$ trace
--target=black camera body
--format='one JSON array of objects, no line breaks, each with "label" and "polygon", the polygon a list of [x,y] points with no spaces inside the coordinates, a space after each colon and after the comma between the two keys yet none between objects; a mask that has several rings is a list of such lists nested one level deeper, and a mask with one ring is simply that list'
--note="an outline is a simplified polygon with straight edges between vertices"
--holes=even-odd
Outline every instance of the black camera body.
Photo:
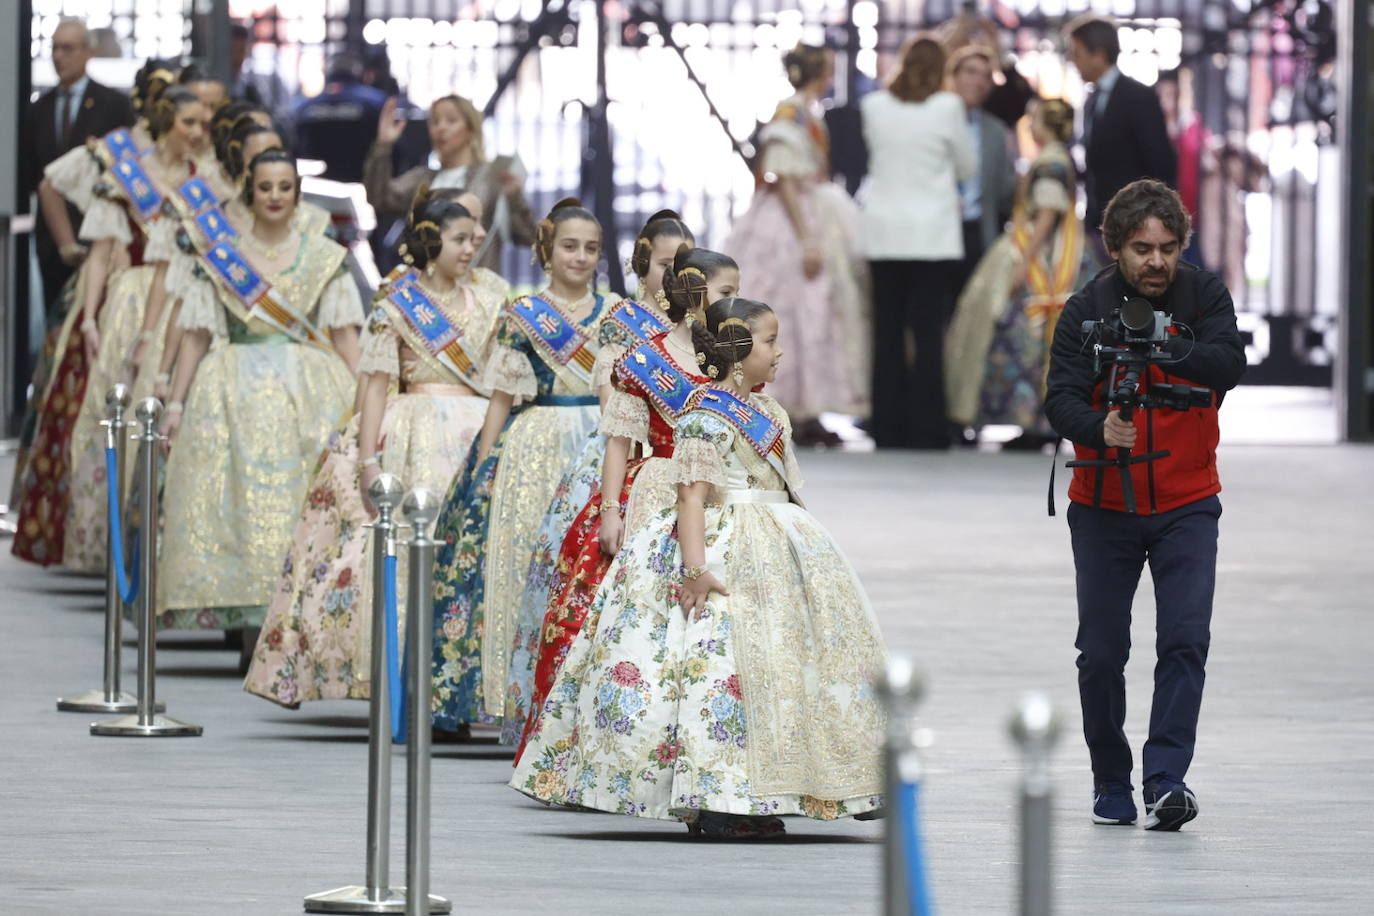
[{"label": "black camera body", "polygon": [[[1094,372],[1099,376],[1107,365],[1116,366],[1106,393],[1108,404],[1118,409],[1121,419],[1129,422],[1137,409],[1166,409],[1179,411],[1212,406],[1214,393],[1209,389],[1180,384],[1152,383],[1144,394],[1140,390],[1141,376],[1147,374],[1150,365],[1177,362],[1165,346],[1172,335],[1173,321],[1167,313],[1156,310],[1148,300],[1136,297],[1125,299],[1109,318],[1082,322],[1085,338],[1094,338]],[[1134,490],[1130,475],[1130,466],[1167,457],[1169,450],[1159,450],[1132,457],[1128,449],[1119,448],[1115,459],[1075,460],[1067,463],[1068,467],[1117,467],[1121,474],[1124,503],[1129,514],[1136,511]]]}]

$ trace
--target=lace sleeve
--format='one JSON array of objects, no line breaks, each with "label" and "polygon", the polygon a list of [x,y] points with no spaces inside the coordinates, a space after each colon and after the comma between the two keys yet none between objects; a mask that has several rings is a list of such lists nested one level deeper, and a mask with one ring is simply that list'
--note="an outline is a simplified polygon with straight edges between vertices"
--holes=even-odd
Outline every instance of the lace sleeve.
[{"label": "lace sleeve", "polygon": [[195,257],[178,247],[167,260],[168,266],[165,277],[165,288],[169,296],[174,298],[180,296],[185,289],[192,283],[197,282],[195,277],[196,261]]},{"label": "lace sleeve", "polygon": [[538,382],[528,356],[497,339],[491,349],[484,369],[482,385],[489,390],[505,392],[520,399],[531,400],[538,396]]},{"label": "lace sleeve", "polygon": [[359,375],[369,373],[386,375],[398,379],[400,375],[399,349],[400,340],[382,309],[376,308],[369,319],[361,341],[361,356],[358,368]]},{"label": "lace sleeve", "polygon": [[599,433],[608,437],[617,436],[640,442],[647,442],[649,438],[649,406],[645,398],[631,391],[617,388],[612,390],[601,416]]},{"label": "lace sleeve", "polygon": [[133,238],[124,209],[119,202],[103,197],[93,196],[80,229],[79,238],[84,241],[96,241],[109,238],[126,245],[131,243]]},{"label": "lace sleeve", "polygon": [[93,198],[93,189],[100,176],[100,165],[92,153],[83,145],[70,150],[47,165],[44,170],[44,175],[56,191],[83,212],[89,208]]},{"label": "lace sleeve", "polygon": [[145,263],[162,262],[171,262],[179,253],[176,238],[176,234],[180,224],[177,220],[164,214],[154,222],[148,234],[143,257]]},{"label": "lace sleeve", "polygon": [[226,337],[228,332],[224,307],[218,300],[211,281],[197,272],[179,292],[182,302],[177,323],[179,327],[189,330],[208,330],[216,337]]},{"label": "lace sleeve", "polygon": [[325,331],[338,328],[356,327],[362,323],[363,313],[363,305],[356,285],[346,269],[341,269],[321,292],[316,321],[320,329]]},{"label": "lace sleeve", "polygon": [[811,150],[811,141],[804,128],[793,120],[778,116],[760,131],[759,141],[762,145],[761,167],[764,173],[780,176],[791,176],[810,177],[817,172],[817,164]]},{"label": "lace sleeve", "polygon": [[1071,204],[1068,193],[1063,183],[1053,178],[1042,177],[1034,180],[1030,190],[1030,198],[1036,210],[1048,209],[1062,213],[1070,208]]},{"label": "lace sleeve", "polygon": [[728,424],[704,412],[694,411],[685,415],[676,425],[672,480],[676,484],[709,483],[712,489],[711,500],[718,500],[721,492],[728,488],[724,457],[730,448],[734,433]]},{"label": "lace sleeve", "polygon": [[627,347],[619,343],[608,343],[603,341],[598,351],[592,371],[593,379],[593,390],[599,390],[602,386],[611,384],[616,365],[626,352]]}]

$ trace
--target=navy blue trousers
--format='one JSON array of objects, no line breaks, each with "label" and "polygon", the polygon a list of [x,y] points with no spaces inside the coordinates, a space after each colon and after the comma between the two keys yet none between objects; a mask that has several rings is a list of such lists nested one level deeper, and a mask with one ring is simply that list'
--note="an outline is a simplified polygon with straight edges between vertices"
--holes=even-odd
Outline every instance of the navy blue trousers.
[{"label": "navy blue trousers", "polygon": [[1142,756],[1144,783],[1161,776],[1182,781],[1192,761],[1210,639],[1220,504],[1215,495],[1155,516],[1140,516],[1073,503],[1067,510],[1076,572],[1079,625],[1076,643],[1078,676],[1084,731],[1095,781],[1130,782],[1134,759],[1124,731],[1126,692],[1124,670],[1129,657],[1132,602],[1144,564],[1149,562],[1156,599],[1156,662],[1149,732]]}]

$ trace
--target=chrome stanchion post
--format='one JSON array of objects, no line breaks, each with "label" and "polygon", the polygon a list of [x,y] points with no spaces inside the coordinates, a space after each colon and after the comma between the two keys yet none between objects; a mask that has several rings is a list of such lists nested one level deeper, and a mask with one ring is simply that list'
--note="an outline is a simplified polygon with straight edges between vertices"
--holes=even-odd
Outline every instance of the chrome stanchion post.
[{"label": "chrome stanchion post", "polygon": [[1052,784],[1049,758],[1059,730],[1059,721],[1048,695],[1035,691],[1023,697],[1010,723],[1011,734],[1023,749],[1023,773],[1021,789],[1021,860],[1019,886],[1020,901],[1019,912],[1023,916],[1049,916],[1052,910],[1051,843],[1051,806]]},{"label": "chrome stanchion post", "polygon": [[156,591],[158,512],[158,463],[160,455],[158,425],[163,406],[158,399],[150,397],[140,401],[136,409],[136,417],[140,427],[141,465],[139,469],[142,498],[140,517],[140,562],[138,672],[139,687],[137,713],[102,723],[93,723],[90,730],[92,735],[149,737],[200,736],[203,730],[201,726],[156,713],[155,687]]},{"label": "chrome stanchion post", "polygon": [[886,779],[886,804],[884,860],[884,916],[927,916],[932,910],[919,844],[916,803],[916,793],[922,770],[921,751],[930,744],[930,732],[915,727],[915,709],[925,693],[925,680],[910,659],[898,656],[891,659],[877,687],[886,707],[887,729],[884,751]]},{"label": "chrome stanchion post", "polygon": [[411,916],[450,912],[451,904],[447,899],[429,894],[430,830],[430,755],[433,633],[432,628],[432,584],[435,541],[430,538],[430,526],[438,515],[438,502],[428,490],[417,488],[407,496],[401,511],[412,530],[409,551],[406,624],[410,674],[407,773],[407,864],[406,915]]},{"label": "chrome stanchion post", "polygon": [[[120,678],[121,656],[121,631],[124,603],[121,597],[113,542],[119,534],[112,529],[108,532],[106,558],[105,622],[105,639],[103,687],[58,700],[57,707],[60,711],[119,714],[136,712],[138,698],[121,690]],[[114,450],[116,476],[106,484],[115,487],[116,499],[122,507],[122,486],[125,457],[125,429],[134,425],[125,421],[125,413],[130,403],[129,387],[119,382],[107,392],[105,400],[107,418],[100,423],[106,429],[105,448]]]},{"label": "chrome stanchion post", "polygon": [[385,605],[387,558],[395,556],[397,526],[392,517],[404,494],[403,482],[394,475],[382,473],[370,485],[368,495],[378,514],[372,526],[372,605],[369,726],[368,803],[365,885],[344,887],[306,897],[303,905],[306,912],[387,914],[405,912],[405,889],[389,887],[391,773],[390,706],[387,649],[387,617]]}]

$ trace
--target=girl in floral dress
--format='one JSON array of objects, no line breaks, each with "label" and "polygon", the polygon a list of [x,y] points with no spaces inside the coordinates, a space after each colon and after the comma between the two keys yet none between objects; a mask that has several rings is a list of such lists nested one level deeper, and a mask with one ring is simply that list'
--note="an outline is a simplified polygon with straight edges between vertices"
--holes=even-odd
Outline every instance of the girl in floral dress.
[{"label": "girl in floral dress", "polygon": [[[406,488],[445,492],[482,425],[487,402],[474,387],[480,377],[480,359],[510,287],[500,276],[472,264],[481,230],[476,214],[455,200],[456,191],[430,192],[422,187],[408,219],[402,243],[410,270],[380,292],[363,339],[358,400],[362,407],[332,440],[312,484],[243,688],[289,708],[314,699],[368,699],[373,605],[368,518],[367,489],[382,471],[398,476]],[[397,605],[404,609],[407,583],[405,550],[398,554]]]},{"label": "girl in floral dress", "polygon": [[885,722],[871,683],[885,661],[883,642],[862,586],[832,537],[795,501],[800,478],[789,442],[790,422],[775,401],[751,390],[773,379],[780,357],[777,316],[763,303],[735,298],[714,303],[693,337],[715,382],[696,391],[675,427],[674,479],[678,485],[678,507],[631,536],[617,555],[540,713],[510,784],[541,801],[651,818],[685,820],[693,834],[715,838],[775,837],[783,833],[781,814],[828,819],[871,813],[882,807],[879,747]]},{"label": "girl in floral dress", "polygon": [[[664,274],[673,329],[626,353],[616,369],[616,387],[603,414],[601,432],[609,438],[600,486],[579,514],[562,545],[558,562],[558,587],[547,602],[546,613],[532,632],[537,643],[530,708],[537,711],[543,704],[559,667],[579,630],[607,569],[626,538],[676,503],[676,488],[672,480],[673,428],[692,390],[711,381],[696,356],[692,335],[692,322],[704,321],[707,304],[735,295],[740,282],[739,268],[730,257],[707,249],[682,249]],[[649,443],[649,450],[642,458],[630,460],[635,443]],[[618,500],[604,501],[603,493],[619,491]],[[532,716],[523,733],[528,734],[533,724]]]},{"label": "girl in floral dress", "polygon": [[536,538],[556,487],[596,427],[599,401],[592,384],[600,325],[607,311],[605,300],[592,289],[601,250],[601,227],[593,215],[574,200],[564,200],[537,226],[536,255],[550,276],[546,291],[515,301],[502,314],[482,379],[491,396],[480,435],[449,492],[436,525],[436,538],[442,542],[436,557],[433,721],[437,729],[465,737],[471,722],[496,723],[502,718],[513,632]]},{"label": "girl in floral dress", "polygon": [[[521,738],[529,708],[535,661],[551,593],[560,588],[560,547],[600,484],[603,462],[607,453],[607,436],[595,430],[582,449],[581,455],[563,477],[546,512],[532,554],[514,634],[509,671],[506,684],[501,744],[517,744]],[[675,211],[663,210],[652,215],[637,238],[630,267],[641,278],[636,298],[624,300],[609,311],[600,328],[600,345],[592,375],[603,413],[613,396],[611,379],[615,365],[627,350],[672,327],[662,283],[664,267],[669,266],[678,250],[695,239]]]},{"label": "girl in floral dress", "polygon": [[[137,338],[144,304],[157,271],[152,262],[165,260],[174,243],[176,220],[165,214],[179,185],[194,176],[190,150],[200,131],[204,108],[195,96],[174,87],[172,65],[151,59],[137,75],[134,99],[143,119],[132,131],[116,131],[89,146],[71,150],[46,170],[50,184],[85,213],[79,235],[91,248],[77,276],[76,298],[60,333],[57,351],[60,355],[37,415],[37,425],[19,499],[20,515],[13,551],[16,556],[44,565],[63,563],[85,571],[104,568],[104,441],[97,422],[104,416],[104,398],[111,385],[126,376],[125,362]],[[87,451],[95,448],[97,458],[78,479],[72,468],[73,454]],[[73,513],[76,502],[101,510]]]},{"label": "girl in floral dress", "polygon": [[326,436],[351,405],[355,389],[362,302],[344,263],[345,249],[331,240],[298,232],[292,221],[301,186],[293,158],[279,150],[260,153],[248,166],[244,197],[254,216],[250,231],[223,239],[201,256],[198,279],[184,291],[179,323],[185,331],[162,427],[171,451],[166,467],[164,539],[158,579],[159,629],[241,629],[261,626]]}]

